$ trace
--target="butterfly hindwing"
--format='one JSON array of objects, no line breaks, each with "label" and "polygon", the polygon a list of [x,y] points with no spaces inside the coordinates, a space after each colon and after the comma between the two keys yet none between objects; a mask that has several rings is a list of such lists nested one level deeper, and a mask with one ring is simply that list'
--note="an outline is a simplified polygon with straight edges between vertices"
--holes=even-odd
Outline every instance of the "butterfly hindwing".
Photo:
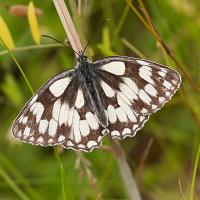
[{"label": "butterfly hindwing", "polygon": [[92,149],[100,147],[102,142],[103,136],[105,134],[105,130],[106,129],[101,126],[97,117],[90,107],[90,103],[88,100],[81,87],[78,90],[78,92],[74,106],[72,109],[73,113],[72,128],[70,132],[69,138],[62,144],[65,148],[69,148],[77,150],[91,151]]},{"label": "butterfly hindwing", "polygon": [[102,103],[105,109],[105,112],[108,119],[108,133],[114,138],[123,139],[128,136],[131,137],[135,136],[137,131],[143,127],[144,123],[148,120],[149,116],[150,115],[144,115],[136,113],[131,105],[130,101],[125,97],[121,91],[117,90],[117,86],[120,82],[117,81],[117,77],[116,76],[114,82],[110,82],[110,76],[108,77],[102,76],[101,72],[97,74],[100,78],[98,88],[98,90],[100,93]]}]

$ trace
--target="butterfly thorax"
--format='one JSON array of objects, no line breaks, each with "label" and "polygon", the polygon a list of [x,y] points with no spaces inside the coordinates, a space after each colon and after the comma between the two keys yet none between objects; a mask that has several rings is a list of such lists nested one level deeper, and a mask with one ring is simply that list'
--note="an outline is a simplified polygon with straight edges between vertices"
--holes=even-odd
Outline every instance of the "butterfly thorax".
[{"label": "butterfly thorax", "polygon": [[104,107],[103,107],[98,88],[99,81],[93,63],[92,63],[88,61],[86,56],[82,55],[77,59],[76,75],[78,76],[78,80],[80,81],[80,86],[82,90],[84,95],[88,102],[91,110],[93,110],[93,111],[98,119],[99,123],[104,127],[107,127],[108,125],[108,120],[105,114]]}]

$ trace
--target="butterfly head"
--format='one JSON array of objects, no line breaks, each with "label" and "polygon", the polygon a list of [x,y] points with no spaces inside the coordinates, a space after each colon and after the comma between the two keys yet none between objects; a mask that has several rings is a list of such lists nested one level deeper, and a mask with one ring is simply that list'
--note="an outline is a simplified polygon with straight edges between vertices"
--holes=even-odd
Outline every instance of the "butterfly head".
[{"label": "butterfly head", "polygon": [[88,57],[83,54],[82,52],[79,57],[78,56],[77,60],[80,64],[88,62],[87,59],[88,61]]}]

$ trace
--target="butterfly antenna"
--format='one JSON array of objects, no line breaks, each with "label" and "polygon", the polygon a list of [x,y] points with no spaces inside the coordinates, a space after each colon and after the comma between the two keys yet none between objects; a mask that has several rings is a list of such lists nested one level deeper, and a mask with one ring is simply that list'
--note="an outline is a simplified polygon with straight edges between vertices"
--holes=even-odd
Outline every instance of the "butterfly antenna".
[{"label": "butterfly antenna", "polygon": [[79,56],[80,56],[80,54],[72,49],[72,48],[66,45],[65,43],[58,40],[48,35],[42,35],[42,37],[45,37],[53,40],[60,44],[61,44],[65,47],[70,49]]},{"label": "butterfly antenna", "polygon": [[97,28],[88,41],[83,51],[83,55],[85,52],[85,51],[89,44],[91,42],[98,31],[104,24],[110,20],[111,19],[107,19],[105,20],[97,26]]}]

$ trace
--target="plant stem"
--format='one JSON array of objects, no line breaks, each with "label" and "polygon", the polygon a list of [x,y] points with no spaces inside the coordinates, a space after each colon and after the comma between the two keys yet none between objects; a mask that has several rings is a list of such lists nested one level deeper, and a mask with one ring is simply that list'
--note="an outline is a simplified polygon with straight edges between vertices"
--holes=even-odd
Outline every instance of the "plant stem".
[{"label": "plant stem", "polygon": [[[40,45],[32,45],[15,48],[15,49],[11,51],[13,52],[17,52],[36,49],[49,48],[56,47],[60,47],[63,45],[59,44],[42,44]],[[4,51],[0,51],[0,56],[10,53],[9,52],[8,50],[2,50]]]},{"label": "plant stem", "polygon": [[[121,174],[130,200],[141,200],[140,192],[139,191],[136,184],[130,168],[126,160],[125,155],[119,143],[118,143],[110,138],[110,140],[114,154],[119,166],[120,172]],[[73,23],[66,6],[64,0],[53,0],[62,23],[64,27],[70,43],[72,47],[75,51],[79,52],[83,50],[79,37],[76,31]]]},{"label": "plant stem", "polygon": [[151,18],[143,4],[142,0],[138,0],[139,3],[142,11],[143,12],[146,19],[146,21],[143,17],[137,10],[134,5],[133,5],[131,0],[126,0],[126,1],[132,10],[137,16],[156,40],[161,46],[165,51],[167,54],[173,61],[176,64],[177,68],[184,76],[190,84],[193,89],[200,95],[200,88],[198,84],[196,84],[196,83],[191,76],[184,66],[179,62],[174,53],[165,43],[156,29]]},{"label": "plant stem", "polygon": [[5,181],[16,193],[22,200],[30,200],[30,198],[19,188],[11,178],[1,166],[0,167],[0,175]]},{"label": "plant stem", "polygon": [[200,142],[198,148],[198,149],[195,162],[193,170],[192,180],[190,194],[189,200],[194,200],[195,188],[195,182],[198,169],[198,165],[200,156]]},{"label": "plant stem", "polygon": [[112,139],[110,135],[109,134],[109,138],[112,148],[113,152],[118,163],[118,164],[120,171],[122,177],[125,185],[126,190],[130,200],[142,200],[139,190],[136,183],[126,159],[125,154],[121,146],[118,141]]},{"label": "plant stem", "polygon": [[[53,0],[59,16],[66,33],[70,43],[74,51],[79,52],[83,51],[83,47],[82,46],[79,38],[73,23],[67,8],[65,4],[64,0]],[[75,56],[78,57],[78,55]]]}]

